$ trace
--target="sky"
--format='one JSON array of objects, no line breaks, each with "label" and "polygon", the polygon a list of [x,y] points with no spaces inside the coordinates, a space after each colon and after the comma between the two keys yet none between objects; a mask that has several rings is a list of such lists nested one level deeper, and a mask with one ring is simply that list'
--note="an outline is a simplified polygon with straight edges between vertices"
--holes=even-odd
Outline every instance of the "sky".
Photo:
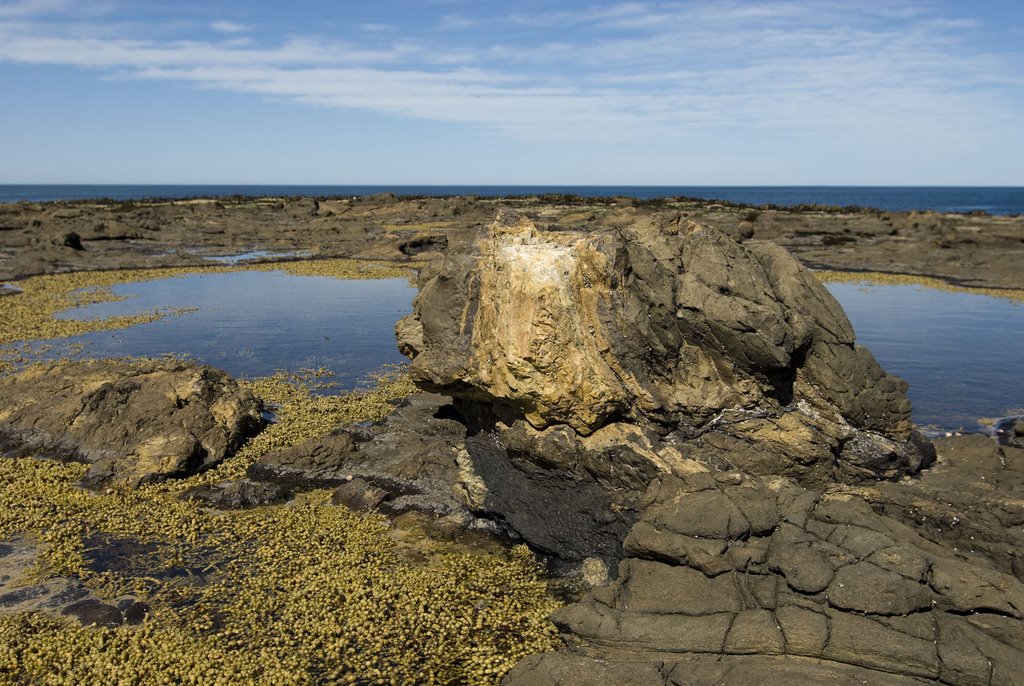
[{"label": "sky", "polygon": [[676,2],[566,2],[524,0],[229,1],[165,0],[0,0],[0,183],[475,184],[581,185],[1024,185],[1024,2],[974,0],[687,0]]}]

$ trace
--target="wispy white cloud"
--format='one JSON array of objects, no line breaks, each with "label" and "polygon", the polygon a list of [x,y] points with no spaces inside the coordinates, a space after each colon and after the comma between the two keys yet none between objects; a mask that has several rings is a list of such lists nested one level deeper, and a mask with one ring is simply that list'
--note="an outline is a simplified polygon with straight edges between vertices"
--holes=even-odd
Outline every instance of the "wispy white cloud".
[{"label": "wispy white cloud", "polygon": [[224,20],[211,22],[210,27],[214,30],[218,32],[231,34],[236,33],[243,33],[249,31],[251,27],[246,25]]},{"label": "wispy white cloud", "polygon": [[359,23],[359,28],[363,31],[372,33],[393,31],[395,27],[393,25],[385,23],[367,22]]},{"label": "wispy white cloud", "polygon": [[[435,40],[422,31],[408,38],[399,26],[364,24],[357,27],[376,36],[352,43],[296,35],[268,45],[251,41],[153,40],[127,34],[98,37],[88,27],[31,19],[52,10],[59,0],[24,0],[0,17],[0,60],[91,68],[111,78],[182,81],[202,87],[291,100],[305,105],[458,123],[530,140],[646,141],[700,139],[739,131],[841,137],[855,132],[888,131],[889,135],[936,136],[964,128],[1011,127],[1019,114],[1023,70],[1020,55],[990,54],[968,44],[963,37],[976,27],[974,22],[946,17],[915,1],[844,3],[815,0],[777,0],[755,4],[733,0],[700,0],[696,2],[595,4],[582,11],[506,15],[502,19],[515,40],[485,40],[478,31],[455,34],[482,21],[469,13],[440,15],[434,27],[450,31]],[[532,41],[530,27],[562,27],[557,43]],[[210,26],[230,36],[248,28],[231,22],[216,22]],[[386,30],[391,42],[378,40]]]},{"label": "wispy white cloud", "polygon": [[449,14],[441,17],[438,23],[438,29],[442,31],[460,31],[474,28],[480,25],[480,21],[460,14]]}]

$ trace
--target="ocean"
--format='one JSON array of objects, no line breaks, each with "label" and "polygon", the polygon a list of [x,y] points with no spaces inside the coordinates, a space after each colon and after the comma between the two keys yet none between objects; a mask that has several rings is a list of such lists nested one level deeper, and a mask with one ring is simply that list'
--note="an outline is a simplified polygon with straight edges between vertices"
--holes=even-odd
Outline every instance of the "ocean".
[{"label": "ocean", "polygon": [[1024,187],[998,187],[792,186],[576,186],[374,185],[0,185],[0,202],[77,200],[107,198],[117,200],[137,200],[147,198],[174,198],[244,196],[249,197],[272,196],[355,196],[389,192],[399,195],[437,196],[458,195],[475,195],[485,197],[501,197],[552,194],[570,194],[587,197],[625,196],[643,199],[679,197],[721,200],[754,206],[767,205],[788,206],[801,205],[854,206],[893,211],[928,210],[959,213],[982,212],[993,215],[1024,215]]}]

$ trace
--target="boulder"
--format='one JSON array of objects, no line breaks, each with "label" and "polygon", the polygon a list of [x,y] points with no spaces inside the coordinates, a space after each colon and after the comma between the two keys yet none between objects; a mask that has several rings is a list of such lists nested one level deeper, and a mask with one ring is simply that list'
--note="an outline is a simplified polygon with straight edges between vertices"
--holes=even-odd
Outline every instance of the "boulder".
[{"label": "boulder", "polygon": [[89,463],[90,467],[82,484],[95,489],[117,486],[136,487],[143,484],[187,476],[208,469],[230,455],[262,427],[260,402],[221,370],[178,361],[138,361],[96,360],[80,362],[55,362],[35,365],[16,375],[4,379],[4,389],[0,399],[0,451],[7,455],[32,456]]},{"label": "boulder", "polygon": [[[787,474],[809,484],[897,477],[917,470],[931,458],[930,447],[912,426],[905,382],[882,371],[868,350],[855,344],[853,330],[839,305],[814,277],[778,246],[752,241],[739,245],[721,233],[675,216],[654,217],[624,229],[545,233],[519,214],[504,211],[468,252],[447,255],[424,269],[413,313],[398,324],[399,349],[412,358],[412,377],[422,389],[454,397],[456,408],[482,428],[512,429],[521,441],[545,440],[545,432],[564,431],[563,447],[621,423],[653,436],[651,466],[657,471],[672,471],[665,447],[717,466],[759,474]],[[587,462],[582,468],[600,471],[602,466]]]}]

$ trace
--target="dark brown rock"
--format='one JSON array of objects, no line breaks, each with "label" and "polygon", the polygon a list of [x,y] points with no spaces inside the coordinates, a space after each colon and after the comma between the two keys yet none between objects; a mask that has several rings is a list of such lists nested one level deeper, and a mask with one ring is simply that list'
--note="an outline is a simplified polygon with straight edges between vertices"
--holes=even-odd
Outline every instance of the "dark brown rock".
[{"label": "dark brown rock", "polygon": [[148,617],[151,611],[150,607],[147,603],[135,601],[126,607],[123,613],[125,622],[129,625],[138,625],[143,623]]},{"label": "dark brown rock", "polygon": [[343,432],[308,440],[296,446],[268,453],[248,469],[248,476],[256,480],[309,488],[314,487],[335,486],[346,481],[350,476],[350,470],[346,469],[347,459],[355,449],[355,442],[349,433]]},{"label": "dark brown rock", "polygon": [[363,478],[355,478],[336,489],[332,497],[332,505],[342,505],[352,510],[366,512],[376,510],[390,495],[388,491],[378,487]]},{"label": "dark brown rock", "polygon": [[452,520],[466,527],[481,526],[493,528],[473,515],[473,472],[465,453],[466,426],[454,414],[448,398],[430,394],[415,394],[403,400],[395,410],[382,421],[370,426],[358,425],[339,428],[335,433],[307,441],[295,447],[266,454],[248,469],[248,478],[297,489],[336,486],[335,502],[361,510],[375,509],[393,515],[414,511]]},{"label": "dark brown rock", "polygon": [[0,446],[4,453],[87,462],[91,467],[82,482],[88,487],[135,486],[189,475],[213,466],[231,454],[262,427],[259,401],[220,370],[182,362],[164,362],[96,360],[40,364],[4,380],[4,392],[0,399]]},{"label": "dark brown rock", "polygon": [[[632,556],[621,562],[619,578],[607,587],[595,588],[580,601],[556,611],[552,618],[573,651],[586,657],[564,658],[577,666],[579,680],[635,663],[659,667],[657,683],[752,683],[749,679],[788,676],[788,683],[817,683],[816,679],[860,679],[862,683],[900,684],[939,680],[948,684],[1013,684],[1024,668],[1023,583],[995,569],[983,557],[966,558],[935,544],[902,523],[874,512],[866,501],[837,489],[806,491],[789,480],[724,473],[694,473],[685,478],[667,477],[651,485],[625,551]],[[776,511],[777,523],[752,530],[748,517],[739,517],[737,502],[760,503],[758,519]],[[510,683],[530,683],[538,668],[564,664],[553,658],[522,663],[510,676]],[[720,546],[701,545],[700,550],[715,551],[712,570],[707,556],[694,556],[689,541],[717,540]],[[711,665],[746,665],[750,670],[723,669],[720,681],[702,681]]]},{"label": "dark brown rock", "polygon": [[89,599],[69,605],[63,610],[61,614],[74,616],[83,626],[94,626],[110,628],[118,627],[125,622],[121,611],[117,607],[99,602],[93,599]]},{"label": "dark brown rock", "polygon": [[185,500],[197,500],[207,505],[221,509],[240,509],[281,503],[288,499],[290,492],[287,486],[283,484],[238,480],[221,482],[209,485],[193,487],[185,491],[180,497]]}]

